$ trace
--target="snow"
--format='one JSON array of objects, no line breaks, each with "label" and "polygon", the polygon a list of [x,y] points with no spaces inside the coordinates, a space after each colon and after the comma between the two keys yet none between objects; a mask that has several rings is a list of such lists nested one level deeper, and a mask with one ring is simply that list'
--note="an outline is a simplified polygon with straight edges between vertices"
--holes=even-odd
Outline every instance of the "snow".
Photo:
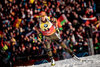
[{"label": "snow", "polygon": [[56,65],[55,66],[51,66],[51,64],[49,63],[42,64],[38,65],[24,66],[25,67],[100,67],[100,55],[94,55],[90,56],[84,57],[79,58],[83,60],[84,61],[78,61],[72,58],[71,59],[67,59],[58,61],[56,61]]}]

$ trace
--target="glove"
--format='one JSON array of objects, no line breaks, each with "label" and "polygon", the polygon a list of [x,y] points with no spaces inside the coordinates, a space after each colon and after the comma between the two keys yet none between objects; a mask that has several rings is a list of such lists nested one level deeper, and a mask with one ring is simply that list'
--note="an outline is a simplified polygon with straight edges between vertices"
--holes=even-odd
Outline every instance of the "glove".
[{"label": "glove", "polygon": [[59,33],[60,32],[58,28],[56,28],[56,32]]}]

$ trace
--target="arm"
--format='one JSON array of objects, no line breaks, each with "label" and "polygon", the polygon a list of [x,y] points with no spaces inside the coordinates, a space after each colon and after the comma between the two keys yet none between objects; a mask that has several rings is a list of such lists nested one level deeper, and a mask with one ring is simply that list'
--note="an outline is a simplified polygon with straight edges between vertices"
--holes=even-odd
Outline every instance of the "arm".
[{"label": "arm", "polygon": [[59,33],[58,25],[57,20],[55,17],[54,20],[55,25],[54,25],[57,33]]},{"label": "arm", "polygon": [[34,25],[34,29],[37,31],[38,35],[40,31],[39,24],[39,19],[40,17],[36,15],[35,18],[36,18],[36,22],[37,22],[35,26]]},{"label": "arm", "polygon": [[40,31],[38,27],[38,25],[37,23],[34,27],[37,32],[38,35]]}]

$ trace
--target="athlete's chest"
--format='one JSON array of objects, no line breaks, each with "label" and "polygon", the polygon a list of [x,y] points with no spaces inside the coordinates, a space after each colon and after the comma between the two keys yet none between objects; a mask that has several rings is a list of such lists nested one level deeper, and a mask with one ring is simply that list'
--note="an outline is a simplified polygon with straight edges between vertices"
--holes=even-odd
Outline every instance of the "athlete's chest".
[{"label": "athlete's chest", "polygon": [[45,22],[41,22],[40,25],[39,25],[42,31],[46,31],[50,29],[52,25],[53,24],[47,21]]}]

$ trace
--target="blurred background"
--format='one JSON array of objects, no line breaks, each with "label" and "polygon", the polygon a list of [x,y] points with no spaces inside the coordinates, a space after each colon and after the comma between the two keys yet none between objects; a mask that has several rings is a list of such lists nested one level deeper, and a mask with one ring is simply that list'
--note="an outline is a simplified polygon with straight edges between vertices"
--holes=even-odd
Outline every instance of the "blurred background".
[{"label": "blurred background", "polygon": [[[39,35],[38,35],[35,28],[34,27],[38,22],[35,16],[37,16],[41,11],[45,11],[47,14],[48,17],[49,15],[51,19],[54,20],[54,16],[57,20],[61,19],[61,21],[60,22],[64,21],[60,18],[67,18],[63,20],[68,20],[62,23],[61,23],[61,27],[59,28],[61,36],[61,37],[64,42],[78,57],[82,57],[91,55],[100,54],[100,1],[98,0],[0,0],[0,66],[5,67],[9,67],[7,66],[13,67],[11,66],[29,65],[36,64],[34,65],[50,62],[50,58],[49,60],[46,50],[46,46],[44,44],[44,38],[41,32]],[[53,55],[56,61],[66,59],[67,57],[67,59],[71,58],[71,57],[68,52],[67,54],[62,47],[54,42],[52,42],[51,45]]]}]

